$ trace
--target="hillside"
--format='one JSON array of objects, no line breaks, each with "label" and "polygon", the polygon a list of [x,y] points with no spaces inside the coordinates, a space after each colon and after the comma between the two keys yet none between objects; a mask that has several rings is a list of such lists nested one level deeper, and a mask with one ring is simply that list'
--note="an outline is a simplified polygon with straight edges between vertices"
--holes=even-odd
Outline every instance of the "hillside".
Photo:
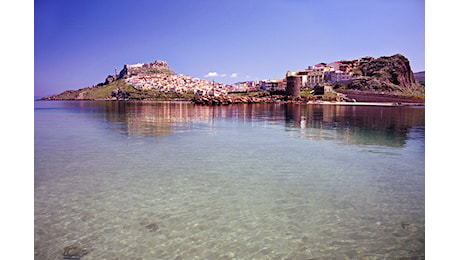
[{"label": "hillside", "polygon": [[[48,97],[42,98],[42,100],[153,100],[192,99],[195,95],[193,91],[171,91],[168,85],[172,85],[176,86],[183,82],[191,81],[189,76],[179,75],[170,69],[167,62],[158,60],[153,63],[141,63],[130,65],[124,65],[123,71],[122,69],[119,75],[110,75],[106,78],[105,83],[100,83],[93,87],[88,87],[75,90],[67,90],[59,94]],[[144,85],[136,87],[136,82],[147,79],[154,80],[156,79],[161,80],[157,84],[162,86],[157,86],[145,89]],[[206,85],[211,85],[211,82],[198,82]]]},{"label": "hillside", "polygon": [[117,80],[106,85],[102,85],[90,88],[84,88],[76,90],[68,90],[53,96],[42,98],[42,100],[190,100],[196,96],[192,93],[181,93],[167,92],[156,90],[143,90],[134,88],[132,85],[128,84],[123,80]]}]

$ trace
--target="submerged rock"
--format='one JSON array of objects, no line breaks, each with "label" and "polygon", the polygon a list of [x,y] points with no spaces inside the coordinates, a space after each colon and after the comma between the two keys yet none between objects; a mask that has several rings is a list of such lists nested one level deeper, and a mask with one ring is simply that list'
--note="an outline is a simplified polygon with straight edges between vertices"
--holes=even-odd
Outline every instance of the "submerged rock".
[{"label": "submerged rock", "polygon": [[153,231],[153,232],[158,230],[159,229],[159,225],[157,223],[153,222],[154,223],[151,223],[145,226],[148,230],[149,228],[150,233],[151,232]]},{"label": "submerged rock", "polygon": [[401,226],[402,228],[411,232],[416,232],[418,229],[416,225],[415,224],[403,223],[405,222],[401,223]]},{"label": "submerged rock", "polygon": [[68,246],[64,248],[63,259],[79,259],[88,253],[87,250],[85,250],[75,245],[71,245],[73,246]]}]

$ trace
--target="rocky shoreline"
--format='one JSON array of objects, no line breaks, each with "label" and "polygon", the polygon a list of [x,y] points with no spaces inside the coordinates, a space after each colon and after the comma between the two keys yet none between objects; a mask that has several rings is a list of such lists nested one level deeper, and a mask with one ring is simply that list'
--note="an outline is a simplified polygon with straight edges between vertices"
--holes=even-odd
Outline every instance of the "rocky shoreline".
[{"label": "rocky shoreline", "polygon": [[272,96],[256,97],[242,96],[238,97],[232,96],[200,96],[192,99],[192,102],[199,105],[227,105],[232,104],[249,103],[247,104],[256,103],[280,103],[284,101],[284,96],[280,95],[270,95]]},{"label": "rocky shoreline", "polygon": [[316,96],[302,96],[298,98],[293,98],[292,96],[279,94],[258,93],[239,95],[232,94],[216,96],[214,95],[196,95],[191,98],[178,97],[176,98],[160,97],[152,98],[136,99],[129,96],[122,98],[117,98],[113,97],[109,98],[60,98],[56,96],[41,98],[38,100],[74,100],[83,101],[81,100],[94,101],[161,101],[165,102],[172,101],[176,101],[191,102],[198,105],[206,105],[210,106],[219,105],[244,104],[269,103],[282,103],[311,104],[353,105],[402,106],[424,106],[425,102],[423,97],[400,96],[374,91],[344,90],[338,90],[331,96],[325,99],[322,95]]},{"label": "rocky shoreline", "polygon": [[194,98],[191,100],[194,104],[201,105],[221,105],[242,104],[265,103],[286,103],[307,104],[342,105],[365,105],[388,106],[424,106],[424,100],[418,98],[402,97],[386,94],[380,94],[364,92],[355,92],[349,95],[348,93],[341,93],[346,95],[340,99],[342,100],[330,101],[323,101],[325,100],[307,98],[303,97],[294,99],[281,95],[273,95],[260,97],[240,96],[201,96]]}]

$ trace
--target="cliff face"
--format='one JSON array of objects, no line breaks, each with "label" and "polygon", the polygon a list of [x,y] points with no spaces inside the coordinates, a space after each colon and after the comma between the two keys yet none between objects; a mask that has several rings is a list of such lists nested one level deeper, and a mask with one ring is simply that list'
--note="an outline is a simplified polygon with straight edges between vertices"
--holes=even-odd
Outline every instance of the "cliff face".
[{"label": "cliff face", "polygon": [[369,90],[382,91],[392,93],[403,93],[414,94],[417,92],[421,91],[420,84],[416,81],[407,58],[400,54],[397,54],[389,57],[385,56],[360,64],[357,71],[360,77],[347,85],[348,89]]}]

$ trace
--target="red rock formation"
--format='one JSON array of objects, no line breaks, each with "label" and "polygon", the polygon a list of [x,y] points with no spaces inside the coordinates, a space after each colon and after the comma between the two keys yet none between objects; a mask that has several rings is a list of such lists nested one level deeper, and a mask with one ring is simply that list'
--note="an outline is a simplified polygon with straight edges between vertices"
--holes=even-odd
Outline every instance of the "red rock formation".
[{"label": "red rock formation", "polygon": [[408,90],[411,90],[418,87],[420,84],[416,81],[407,58],[400,54],[398,54],[391,56],[384,56],[361,64],[358,68],[363,75],[348,85],[348,88],[362,90],[373,90],[387,92],[400,92],[404,93]]}]

